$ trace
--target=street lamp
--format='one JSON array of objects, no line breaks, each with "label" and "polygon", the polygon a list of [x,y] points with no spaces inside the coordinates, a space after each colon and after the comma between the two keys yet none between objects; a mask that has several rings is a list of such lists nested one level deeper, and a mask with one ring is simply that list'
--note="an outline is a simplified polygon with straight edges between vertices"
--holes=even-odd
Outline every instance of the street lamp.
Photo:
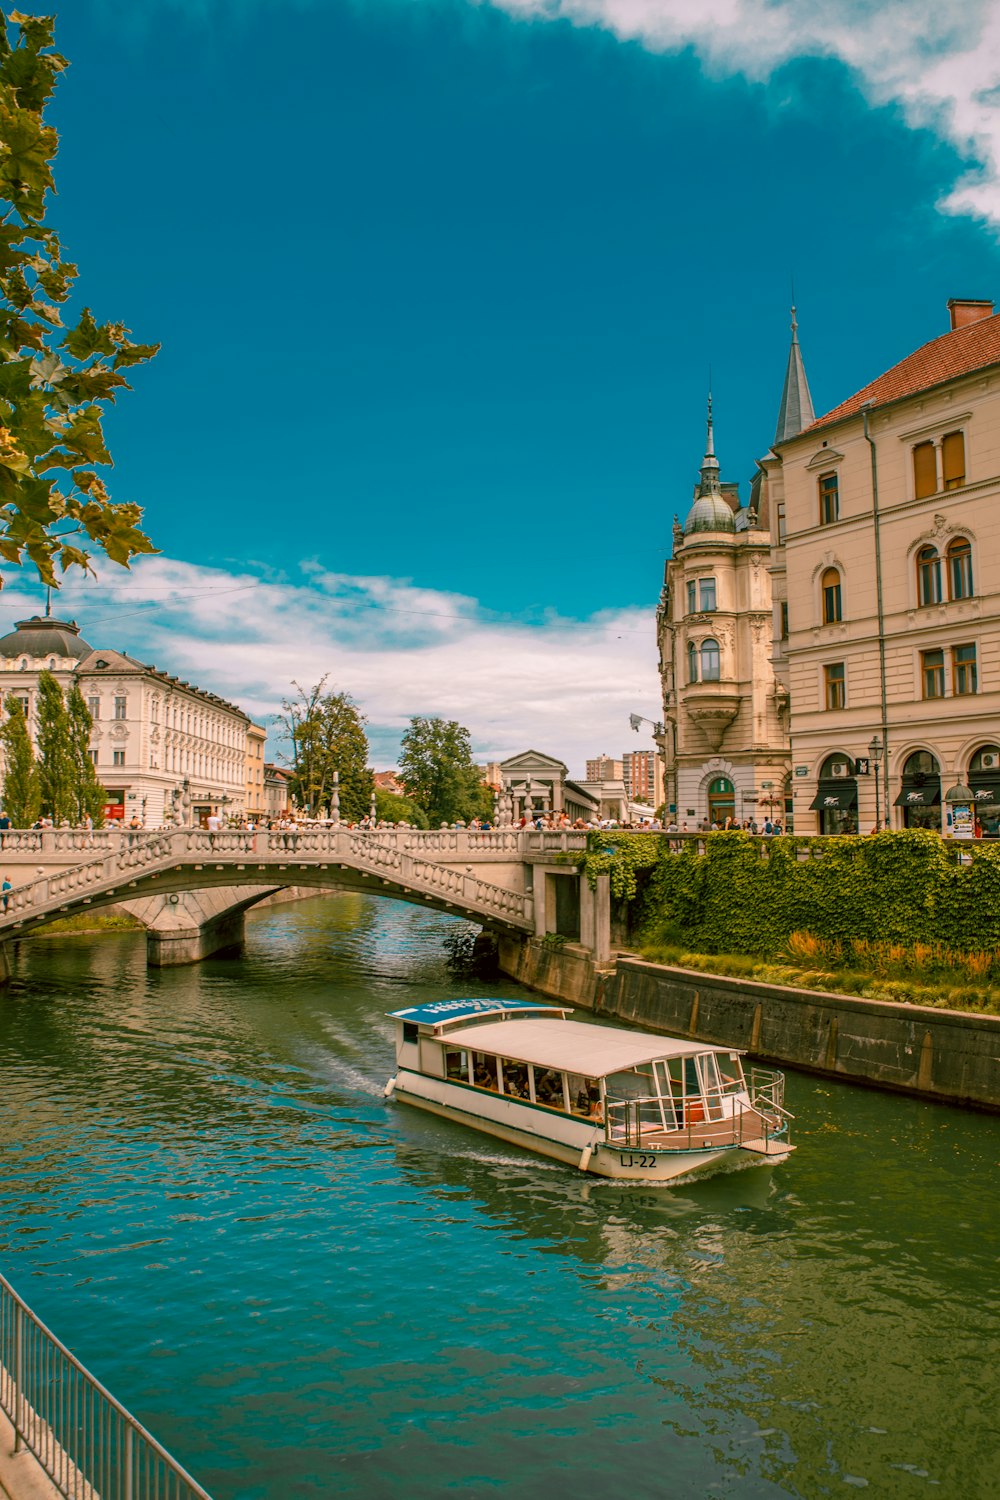
[{"label": "street lamp", "polygon": [[875,783],[876,817],[875,832],[880,831],[881,827],[879,786],[879,765],[884,752],[884,744],[876,734],[870,742],[869,747],[870,756],[875,768]]}]

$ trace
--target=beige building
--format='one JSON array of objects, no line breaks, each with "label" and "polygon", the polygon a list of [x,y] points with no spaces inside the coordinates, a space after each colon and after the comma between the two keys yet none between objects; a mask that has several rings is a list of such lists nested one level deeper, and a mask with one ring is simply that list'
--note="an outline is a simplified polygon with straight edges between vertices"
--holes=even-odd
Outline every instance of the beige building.
[{"label": "beige building", "polygon": [[587,758],[586,763],[586,782],[624,781],[624,767],[622,759],[617,759],[603,754],[593,758]]},{"label": "beige building", "polygon": [[247,714],[219,697],[117,651],[92,649],[80,636],[77,624],[44,616],[17,622],[14,630],[0,639],[0,696],[14,695],[22,701],[31,734],[35,734],[39,673],[50,670],[66,692],[77,682],[94,723],[90,749],[99,780],[107,792],[106,817],[131,821],[134,815],[148,828],[171,822],[200,822],[212,813],[241,814],[246,794]]},{"label": "beige building", "polygon": [[[1000,818],[1000,321],[989,302],[952,300],[949,329],[796,435],[780,439],[762,463],[769,502],[774,590],[774,671],[780,687],[763,695],[777,709],[789,695],[795,824],[797,831],[869,830],[877,820],[947,830],[945,794],[959,780],[972,786],[985,832],[996,832]],[[694,571],[686,566],[670,596],[679,660],[698,636],[677,614],[678,594]],[[718,546],[704,567],[718,576]],[[724,747],[739,717],[724,728]]]},{"label": "beige building", "polygon": [[265,728],[249,721],[247,728],[245,814],[251,818],[262,818],[265,812],[264,779],[264,762],[267,733]]},{"label": "beige building", "polygon": [[[693,502],[683,526],[675,521],[673,557],[667,562],[657,621],[664,714],[665,799],[669,813],[681,826],[782,814],[789,763],[787,747],[787,690],[777,682],[772,662],[771,538],[767,488],[758,472],[746,506],[740,503],[737,484],[721,481],[709,401],[707,448]],[[788,381],[782,407],[784,421],[788,399]]]}]

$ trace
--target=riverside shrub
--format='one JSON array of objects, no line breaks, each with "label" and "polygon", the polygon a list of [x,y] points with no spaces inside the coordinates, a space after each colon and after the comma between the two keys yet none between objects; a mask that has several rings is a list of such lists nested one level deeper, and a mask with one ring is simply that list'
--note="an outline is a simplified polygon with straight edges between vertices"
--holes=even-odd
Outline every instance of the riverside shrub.
[{"label": "riverside shrub", "polygon": [[[770,955],[788,951],[791,934],[806,931],[826,941],[945,945],[966,953],[1000,947],[1000,845],[973,843],[959,846],[921,829],[861,837],[811,839],[788,836],[765,840],[734,832],[705,835],[703,855],[692,840],[674,854],[667,837],[606,832],[592,834],[583,866],[592,882],[601,872],[611,875],[611,890],[630,929],[641,932],[645,941],[669,943],[680,930],[688,947],[707,953]],[[958,863],[959,852],[969,856],[969,864]]]}]

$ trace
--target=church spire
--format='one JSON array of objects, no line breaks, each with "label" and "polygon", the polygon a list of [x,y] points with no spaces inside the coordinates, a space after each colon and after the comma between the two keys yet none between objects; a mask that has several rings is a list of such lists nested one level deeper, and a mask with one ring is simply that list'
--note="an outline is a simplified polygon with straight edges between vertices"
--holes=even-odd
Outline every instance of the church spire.
[{"label": "church spire", "polygon": [[713,407],[711,391],[709,391],[707,410],[707,427],[706,450],[700,471],[701,479],[697,493],[698,497],[721,493],[719,474],[719,463],[714,450]]},{"label": "church spire", "polygon": [[778,443],[795,436],[815,420],[813,407],[799,341],[795,305],[791,310],[791,342],[774,443]]}]

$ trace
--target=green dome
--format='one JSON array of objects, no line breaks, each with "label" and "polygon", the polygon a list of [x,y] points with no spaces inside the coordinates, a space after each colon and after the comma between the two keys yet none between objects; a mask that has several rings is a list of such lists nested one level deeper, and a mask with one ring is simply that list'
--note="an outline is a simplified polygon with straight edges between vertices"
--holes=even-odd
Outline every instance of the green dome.
[{"label": "green dome", "polygon": [[720,494],[706,494],[699,497],[694,503],[687,517],[684,527],[684,535],[689,535],[701,532],[714,532],[735,533],[735,518],[732,510]]}]

